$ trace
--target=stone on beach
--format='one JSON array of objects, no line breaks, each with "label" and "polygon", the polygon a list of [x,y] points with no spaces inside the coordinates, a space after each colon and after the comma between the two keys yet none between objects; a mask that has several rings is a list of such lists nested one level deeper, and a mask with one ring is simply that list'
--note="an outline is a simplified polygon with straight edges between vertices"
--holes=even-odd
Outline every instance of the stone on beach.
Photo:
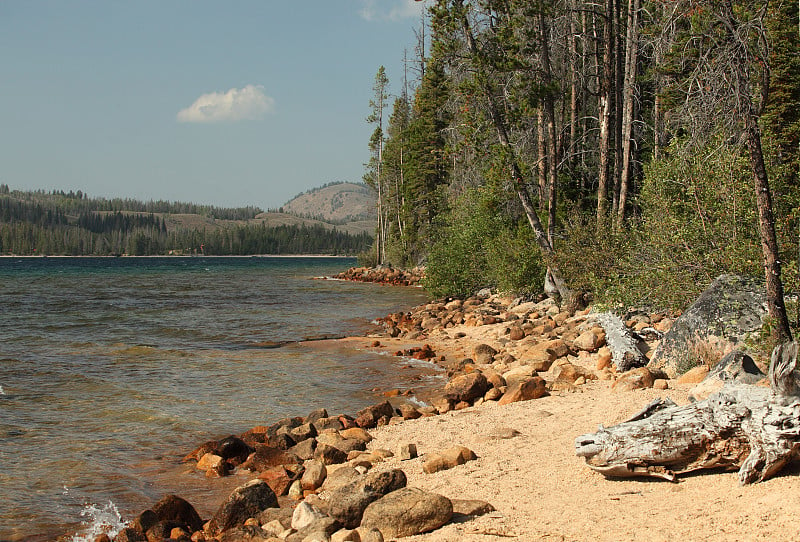
[{"label": "stone on beach", "polygon": [[463,446],[455,446],[437,453],[426,454],[423,466],[423,472],[430,474],[455,467],[464,464],[468,461],[476,459],[476,456],[472,450]]},{"label": "stone on beach", "polygon": [[446,398],[455,402],[471,402],[484,395],[489,386],[487,379],[482,373],[478,372],[471,373],[455,377],[446,384],[444,388],[444,394]]},{"label": "stone on beach", "polygon": [[279,504],[275,494],[266,482],[259,479],[255,479],[235,489],[217,510],[209,523],[209,531],[214,534],[218,534],[228,529],[241,525],[249,518],[254,517],[267,508],[277,508]]},{"label": "stone on beach", "polygon": [[515,402],[536,399],[545,396],[547,393],[546,383],[544,379],[538,376],[534,376],[527,379],[515,382],[509,386],[507,390],[499,400],[498,404],[503,405]]},{"label": "stone on beach", "polygon": [[415,535],[434,530],[449,522],[453,514],[452,501],[441,495],[428,492],[418,488],[406,487],[388,494],[370,504],[364,512],[361,524],[362,528],[377,528],[385,538],[394,538]]}]

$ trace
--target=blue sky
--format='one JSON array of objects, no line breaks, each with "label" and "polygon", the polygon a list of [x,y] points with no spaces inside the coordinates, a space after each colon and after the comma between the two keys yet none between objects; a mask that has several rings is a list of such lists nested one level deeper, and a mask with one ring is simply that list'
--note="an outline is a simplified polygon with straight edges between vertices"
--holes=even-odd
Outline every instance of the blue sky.
[{"label": "blue sky", "polygon": [[1,0],[0,9],[0,181],[14,189],[81,190],[92,196],[175,200],[229,206],[278,207],[299,192],[333,181],[358,181],[362,178],[371,128],[366,124],[375,73],[380,65],[386,66],[392,92],[400,92],[404,49],[411,58],[423,3],[410,0],[133,0]]}]

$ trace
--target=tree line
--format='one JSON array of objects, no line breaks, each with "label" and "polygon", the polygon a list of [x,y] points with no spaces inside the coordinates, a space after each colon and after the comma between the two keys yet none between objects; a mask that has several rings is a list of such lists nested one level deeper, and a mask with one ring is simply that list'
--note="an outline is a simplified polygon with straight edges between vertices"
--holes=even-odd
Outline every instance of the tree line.
[{"label": "tree line", "polygon": [[[229,222],[214,228],[167,227],[169,213],[159,214],[138,209],[163,208],[179,212],[202,209],[217,217],[250,216],[255,208],[227,209],[176,203],[147,205],[141,202],[125,203],[131,200],[93,200],[80,193],[11,191],[3,184],[0,188],[0,254],[29,255],[135,255],[194,254],[217,255],[290,254],[319,254],[354,255],[367,249],[373,241],[367,233],[354,235],[321,225],[291,225],[269,226],[263,223]],[[77,200],[84,205],[72,205]]]},{"label": "tree line", "polygon": [[790,336],[783,299],[782,282],[797,284],[800,147],[800,26],[797,1],[678,0],[670,1],[624,0],[531,2],[520,0],[437,0],[430,5],[400,91],[392,96],[385,68],[377,70],[367,121],[375,128],[368,144],[371,153],[364,179],[377,192],[379,217],[374,246],[365,259],[399,265],[428,264],[428,287],[437,295],[464,295],[484,285],[519,291],[539,289],[544,276],[563,295],[589,291],[597,300],[680,309],[720,272],[759,274],[767,279],[771,313],[782,337]]}]

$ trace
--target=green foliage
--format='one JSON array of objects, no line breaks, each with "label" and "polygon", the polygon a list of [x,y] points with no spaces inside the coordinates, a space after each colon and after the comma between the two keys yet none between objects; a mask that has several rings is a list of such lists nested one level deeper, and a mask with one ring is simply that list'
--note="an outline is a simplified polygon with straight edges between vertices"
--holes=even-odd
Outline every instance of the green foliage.
[{"label": "green foliage", "polygon": [[488,189],[480,188],[466,192],[458,201],[451,212],[447,214],[428,256],[425,284],[426,289],[435,297],[452,296],[467,296],[484,287],[492,287],[511,292],[526,293],[540,290],[544,276],[545,268],[529,228],[512,220],[498,206]]},{"label": "green foliage", "polygon": [[723,273],[759,275],[763,272],[751,172],[746,158],[735,148],[720,145],[704,148],[702,153],[685,156],[676,152],[664,159],[652,162],[647,166],[639,201],[642,215],[624,231],[603,230],[599,232],[590,218],[577,216],[569,221],[564,241],[558,251],[558,265],[573,287],[592,291],[598,301],[633,306],[648,305],[661,308],[683,309],[717,276]]}]

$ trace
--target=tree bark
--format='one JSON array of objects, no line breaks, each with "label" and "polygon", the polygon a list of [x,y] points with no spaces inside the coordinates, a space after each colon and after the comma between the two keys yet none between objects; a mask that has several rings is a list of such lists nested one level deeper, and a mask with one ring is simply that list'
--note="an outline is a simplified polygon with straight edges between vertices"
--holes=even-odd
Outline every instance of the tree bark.
[{"label": "tree bark", "polygon": [[605,24],[603,35],[602,75],[600,82],[599,111],[599,162],[597,200],[597,228],[601,230],[606,222],[608,214],[609,177],[611,172],[610,166],[611,162],[611,119],[613,103],[613,93],[614,65],[613,61],[614,47],[614,33],[613,29],[614,9],[614,0],[606,0]]},{"label": "tree bark", "polygon": [[781,277],[781,265],[777,240],[771,193],[762,150],[760,129],[758,123],[758,113],[754,105],[751,87],[750,57],[747,45],[743,40],[739,31],[740,24],[736,18],[730,0],[726,0],[721,6],[720,19],[727,29],[728,35],[735,52],[733,63],[735,71],[735,89],[739,105],[739,113],[743,116],[746,144],[753,173],[766,283],[768,309],[770,316],[775,320],[778,343],[782,343],[793,340],[784,301],[784,292]]},{"label": "tree bark", "polygon": [[797,343],[786,343],[773,351],[770,369],[771,388],[733,383],[704,401],[677,407],[672,401],[655,401],[630,420],[606,429],[601,426],[596,433],[579,436],[575,441],[576,455],[584,457],[589,467],[608,477],[654,477],[675,481],[679,474],[705,469],[724,468],[739,471],[740,485],[762,481],[773,476],[800,453],[800,400],[795,372],[797,352]]},{"label": "tree bark", "polygon": [[632,134],[634,103],[634,91],[636,80],[636,72],[639,36],[638,29],[639,0],[629,0],[628,25],[626,37],[625,76],[623,88],[622,151],[622,161],[619,196],[617,211],[617,227],[621,228],[625,218],[625,210],[632,169],[631,165],[632,151]]}]

